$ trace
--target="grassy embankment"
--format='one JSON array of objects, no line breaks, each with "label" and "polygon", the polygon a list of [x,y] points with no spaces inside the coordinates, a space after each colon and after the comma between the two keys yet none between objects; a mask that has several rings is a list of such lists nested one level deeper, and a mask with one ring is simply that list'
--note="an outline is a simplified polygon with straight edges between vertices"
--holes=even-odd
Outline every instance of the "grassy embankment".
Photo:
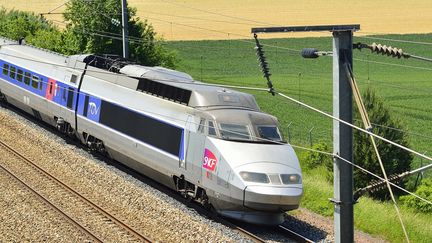
[{"label": "grassy embankment", "polygon": [[[410,135],[411,147],[420,152],[431,151],[432,133],[431,127],[432,113],[429,105],[432,101],[432,65],[411,59],[403,60],[372,54],[367,50],[354,50],[354,70],[361,90],[368,86],[373,87],[389,107],[394,115],[399,117],[403,120]],[[262,40],[264,44],[279,46],[280,48],[264,47],[274,83],[277,90],[318,108],[331,113],[332,109],[332,57],[323,57],[316,59],[302,59],[298,52],[289,49],[299,50],[305,47],[315,47],[321,50],[331,50],[331,38],[303,38],[299,39],[282,39]],[[181,60],[178,69],[190,73],[195,79],[215,83],[257,87],[265,87],[265,82],[261,74],[255,54],[253,43],[235,40],[223,41],[188,41],[168,42],[169,47],[178,51]],[[309,131],[312,130],[312,142],[327,142],[331,147],[332,135],[332,121],[303,107],[277,96],[273,97],[265,92],[249,92],[254,94],[262,109],[278,117],[285,137],[290,137],[292,144],[309,146]],[[393,242],[403,241],[403,235],[393,207],[390,203],[380,203],[363,197],[355,207],[355,217],[356,227],[366,232],[381,236]],[[320,168],[304,172],[305,195],[302,206],[324,215],[331,216],[333,208],[328,200],[332,195],[332,185],[326,181]],[[405,208],[402,211],[412,242],[426,242],[432,239],[431,215],[417,214]],[[427,45],[414,44],[375,40],[356,37],[355,42],[371,43],[374,41],[404,49],[408,53],[432,57],[432,49]],[[385,36],[389,38],[430,42],[432,34],[422,35]],[[413,164],[414,168],[425,162],[416,159]],[[376,62],[388,63],[392,65],[384,65]]]}]

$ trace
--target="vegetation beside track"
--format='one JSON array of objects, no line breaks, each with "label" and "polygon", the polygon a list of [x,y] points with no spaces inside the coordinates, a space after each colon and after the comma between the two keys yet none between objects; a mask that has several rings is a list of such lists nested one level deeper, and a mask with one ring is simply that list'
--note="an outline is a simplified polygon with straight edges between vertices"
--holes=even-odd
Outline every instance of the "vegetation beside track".
[{"label": "vegetation beside track", "polygon": [[[368,86],[372,88],[381,96],[393,115],[401,119],[406,126],[412,148],[418,151],[432,153],[430,145],[432,141],[430,104],[432,100],[432,64],[409,59],[397,59],[379,55],[371,54],[369,50],[354,50],[354,71],[362,91]],[[262,44],[271,45],[264,47],[276,90],[331,114],[332,108],[332,57],[324,57],[312,60],[300,58],[300,50],[305,47],[314,47],[324,51],[332,49],[331,37],[323,38],[276,39],[262,40]],[[254,50],[254,43],[249,40],[225,40],[221,41],[185,41],[167,42],[168,46],[177,51],[181,61],[178,65],[178,69],[191,74],[194,78],[205,82],[254,87],[266,87]],[[307,146],[321,142],[326,143],[331,149],[332,133],[332,121],[305,108],[277,96],[273,97],[265,92],[247,91],[255,96],[262,109],[278,117],[284,136],[296,145]],[[392,203],[380,202],[363,196],[355,206],[355,222],[357,228],[371,234],[380,236],[392,242],[402,242],[404,237]],[[310,168],[303,166],[304,174],[305,195],[301,206],[326,216],[333,216],[333,206],[328,199],[332,197],[333,188],[327,177],[327,172],[325,166]],[[419,213],[402,205],[402,214],[412,242],[426,242],[432,238],[431,215],[426,213]],[[427,45],[355,37],[353,41],[371,44],[375,42],[402,48],[406,52],[418,55],[432,57],[432,49]],[[398,35],[374,36],[420,42],[432,42],[432,33],[417,35]],[[415,158],[411,168],[416,168],[428,162]],[[306,164],[306,152],[298,150],[302,164]],[[414,191],[415,178],[410,180],[409,189]],[[430,177],[431,173],[425,175]]]}]

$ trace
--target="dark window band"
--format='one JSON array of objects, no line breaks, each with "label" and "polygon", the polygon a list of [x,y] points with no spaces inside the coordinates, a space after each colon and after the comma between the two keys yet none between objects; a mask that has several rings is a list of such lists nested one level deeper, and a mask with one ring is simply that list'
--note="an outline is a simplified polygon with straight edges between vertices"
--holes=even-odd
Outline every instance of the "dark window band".
[{"label": "dark window band", "polygon": [[182,129],[143,115],[105,101],[102,101],[101,108],[100,123],[136,139],[160,149],[175,156],[179,156],[181,139],[182,133]]}]

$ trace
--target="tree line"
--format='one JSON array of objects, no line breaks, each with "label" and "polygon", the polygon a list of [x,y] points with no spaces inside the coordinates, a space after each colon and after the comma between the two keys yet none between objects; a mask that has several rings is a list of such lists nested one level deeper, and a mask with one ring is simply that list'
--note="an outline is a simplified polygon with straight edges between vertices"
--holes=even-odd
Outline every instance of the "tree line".
[{"label": "tree line", "polygon": [[[44,15],[37,15],[33,13],[16,10],[8,10],[4,8],[0,9],[0,35],[15,40],[24,38],[26,43],[63,54],[68,55],[83,53],[116,54],[121,56],[122,52],[122,41],[121,39],[122,27],[120,23],[121,15],[121,7],[120,0],[95,0],[89,1],[77,0],[73,0],[66,4],[66,9],[63,14],[65,27],[61,28],[53,22],[46,19]],[[128,30],[130,38],[129,47],[130,59],[143,65],[154,66],[175,67],[176,58],[175,53],[164,47],[164,40],[160,37],[158,37],[153,27],[146,20],[142,21],[136,15],[137,9],[128,6]]]}]

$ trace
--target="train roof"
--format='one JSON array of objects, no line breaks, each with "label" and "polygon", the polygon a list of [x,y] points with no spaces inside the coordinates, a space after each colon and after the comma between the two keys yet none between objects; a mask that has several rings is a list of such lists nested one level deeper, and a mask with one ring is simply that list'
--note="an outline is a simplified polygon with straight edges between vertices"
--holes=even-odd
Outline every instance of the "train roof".
[{"label": "train roof", "polygon": [[[59,65],[65,65],[68,57],[64,55],[48,50],[41,48],[36,47],[31,45],[25,44],[25,40],[18,42],[4,37],[0,37],[0,52],[7,55],[11,57],[17,56],[21,58],[25,58],[41,62],[51,63]],[[5,56],[1,57],[4,58]]]},{"label": "train roof", "polygon": [[155,84],[155,86],[160,86],[159,91],[156,87],[155,91],[161,94],[168,93],[170,92],[163,89],[171,89],[175,88],[179,90],[183,90],[187,93],[190,91],[189,101],[185,101],[189,106],[196,107],[232,106],[248,108],[254,110],[259,110],[254,98],[252,95],[224,88],[219,87],[194,80],[191,76],[185,73],[161,67],[150,67],[135,65],[127,65],[119,71],[129,76],[138,77],[143,82],[153,81],[161,84],[162,85]]},{"label": "train roof", "polygon": [[79,68],[83,67],[80,63],[89,65],[87,75],[95,76],[112,83],[135,90],[139,92],[143,92],[192,107],[197,108],[220,107],[234,107],[248,109],[258,111],[260,110],[253,96],[249,94],[225,88],[219,87],[194,80],[189,74],[182,72],[162,67],[151,67],[138,65],[127,60],[114,55],[103,55],[87,54],[66,56],[47,50],[24,44],[5,38],[0,37],[0,53],[9,54],[18,58],[24,58],[41,62],[51,63],[66,68]]},{"label": "train roof", "polygon": [[138,91],[143,92],[195,108],[224,107],[232,107],[243,108],[258,111],[260,110],[253,96],[249,94],[200,82],[195,80],[188,74],[178,71],[162,67],[153,67],[138,65],[120,57],[111,55],[95,55],[90,54],[86,55],[79,55],[70,57],[84,62],[90,65],[98,68],[125,75],[138,81],[137,83],[133,81],[125,79],[120,82],[117,78],[115,83]]}]

